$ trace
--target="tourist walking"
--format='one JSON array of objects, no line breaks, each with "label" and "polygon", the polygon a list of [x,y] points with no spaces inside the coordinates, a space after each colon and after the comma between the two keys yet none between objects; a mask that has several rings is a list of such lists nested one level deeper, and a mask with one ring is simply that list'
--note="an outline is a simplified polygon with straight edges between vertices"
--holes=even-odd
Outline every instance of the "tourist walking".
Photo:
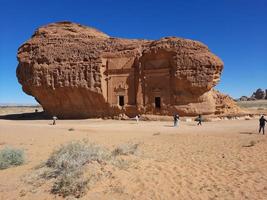
[{"label": "tourist walking", "polygon": [[140,115],[136,115],[136,117],[135,117],[137,124],[139,121]]},{"label": "tourist walking", "polygon": [[267,121],[264,117],[264,116],[263,114],[259,120],[259,132],[260,134],[262,129],[263,133],[264,135],[265,133],[265,124]]},{"label": "tourist walking", "polygon": [[59,119],[55,116],[52,117],[53,121],[53,125],[56,125],[56,120]]},{"label": "tourist walking", "polygon": [[202,125],[202,116],[200,114],[196,120],[198,122],[197,125]]},{"label": "tourist walking", "polygon": [[179,122],[179,116],[180,115],[176,114],[174,116],[174,127],[177,127]]}]

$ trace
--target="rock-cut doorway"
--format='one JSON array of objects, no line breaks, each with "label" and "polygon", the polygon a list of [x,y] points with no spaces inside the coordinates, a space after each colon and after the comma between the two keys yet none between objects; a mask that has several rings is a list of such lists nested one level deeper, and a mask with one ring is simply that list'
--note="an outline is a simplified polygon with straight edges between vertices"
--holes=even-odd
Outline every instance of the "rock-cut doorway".
[{"label": "rock-cut doorway", "polygon": [[124,96],[119,96],[119,106],[123,107],[125,103],[124,100]]},{"label": "rock-cut doorway", "polygon": [[155,108],[156,108],[160,109],[161,107],[161,98],[159,97],[155,97]]}]

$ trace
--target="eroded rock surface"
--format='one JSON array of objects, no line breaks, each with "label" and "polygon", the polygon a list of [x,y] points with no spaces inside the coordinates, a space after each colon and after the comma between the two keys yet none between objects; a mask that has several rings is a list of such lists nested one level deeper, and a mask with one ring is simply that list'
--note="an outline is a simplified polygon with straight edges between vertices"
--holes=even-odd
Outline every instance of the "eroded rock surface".
[{"label": "eroded rock surface", "polygon": [[251,97],[251,98],[255,98],[256,100],[260,100],[267,99],[267,88],[265,91],[260,88],[256,90],[257,91],[253,93]]},{"label": "eroded rock surface", "polygon": [[[47,25],[38,29],[31,38],[18,49],[18,60],[17,77],[22,86],[24,92],[35,97],[47,113],[63,118],[77,118],[110,116],[122,113],[133,116],[139,113],[172,115],[174,112],[183,115],[212,114],[231,112],[237,108],[231,101],[211,89],[218,83],[224,63],[216,56],[209,51],[208,47],[197,41],[172,37],[168,37],[157,40],[141,40],[114,38],[92,28],[69,22],[60,22]],[[227,109],[222,107],[225,101],[229,103]]]},{"label": "eroded rock surface", "polygon": [[267,101],[267,89],[265,89],[265,90],[260,88],[258,89],[254,92],[253,93],[251,96],[252,97],[243,96],[236,100],[239,101],[253,101],[260,100],[264,100],[266,99]]}]

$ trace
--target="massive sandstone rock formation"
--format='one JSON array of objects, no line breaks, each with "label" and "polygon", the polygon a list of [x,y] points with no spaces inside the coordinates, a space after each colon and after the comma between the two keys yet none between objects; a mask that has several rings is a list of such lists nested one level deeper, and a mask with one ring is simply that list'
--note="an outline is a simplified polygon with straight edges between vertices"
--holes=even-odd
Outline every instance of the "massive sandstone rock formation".
[{"label": "massive sandstone rock formation", "polygon": [[55,115],[62,118],[79,118],[117,115],[122,112],[132,116],[138,113],[161,114],[171,115],[176,112],[182,115],[213,114],[236,113],[238,109],[230,98],[211,89],[218,83],[224,63],[216,56],[209,51],[208,47],[200,42],[173,37],[168,37],[157,40],[142,40],[113,38],[95,29],[70,22],[58,22],[39,28],[30,39],[19,48],[17,57],[19,62],[17,73],[18,80],[22,85],[23,91],[30,95],[34,96],[48,114]]}]

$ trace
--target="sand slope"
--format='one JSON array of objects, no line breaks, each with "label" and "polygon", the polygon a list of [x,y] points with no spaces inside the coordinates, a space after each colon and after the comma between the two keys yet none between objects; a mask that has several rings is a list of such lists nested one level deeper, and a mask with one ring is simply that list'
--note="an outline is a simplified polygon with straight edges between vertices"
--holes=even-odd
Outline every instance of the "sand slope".
[{"label": "sand slope", "polygon": [[[109,148],[119,144],[131,141],[140,143],[139,152],[136,156],[129,156],[129,166],[124,169],[110,169],[111,176],[103,178],[91,186],[86,196],[80,199],[193,199],[267,199],[267,136],[257,134],[258,120],[244,120],[208,122],[201,127],[197,127],[194,122],[182,122],[180,128],[173,128],[171,122],[141,122],[137,125],[134,121],[94,120],[71,120],[59,121],[56,126],[50,125],[51,121],[45,120],[38,120],[30,121],[24,120],[18,121],[0,120],[0,148],[9,145],[25,149],[27,156],[27,161],[25,165],[0,171],[0,199],[6,200],[11,199],[62,199],[62,197],[49,194],[49,183],[37,188],[25,183],[24,178],[30,175],[34,167],[46,160],[51,152],[59,145],[73,140],[86,139]],[[247,148],[252,142],[256,145]],[[67,130],[74,127],[74,131]]]}]

